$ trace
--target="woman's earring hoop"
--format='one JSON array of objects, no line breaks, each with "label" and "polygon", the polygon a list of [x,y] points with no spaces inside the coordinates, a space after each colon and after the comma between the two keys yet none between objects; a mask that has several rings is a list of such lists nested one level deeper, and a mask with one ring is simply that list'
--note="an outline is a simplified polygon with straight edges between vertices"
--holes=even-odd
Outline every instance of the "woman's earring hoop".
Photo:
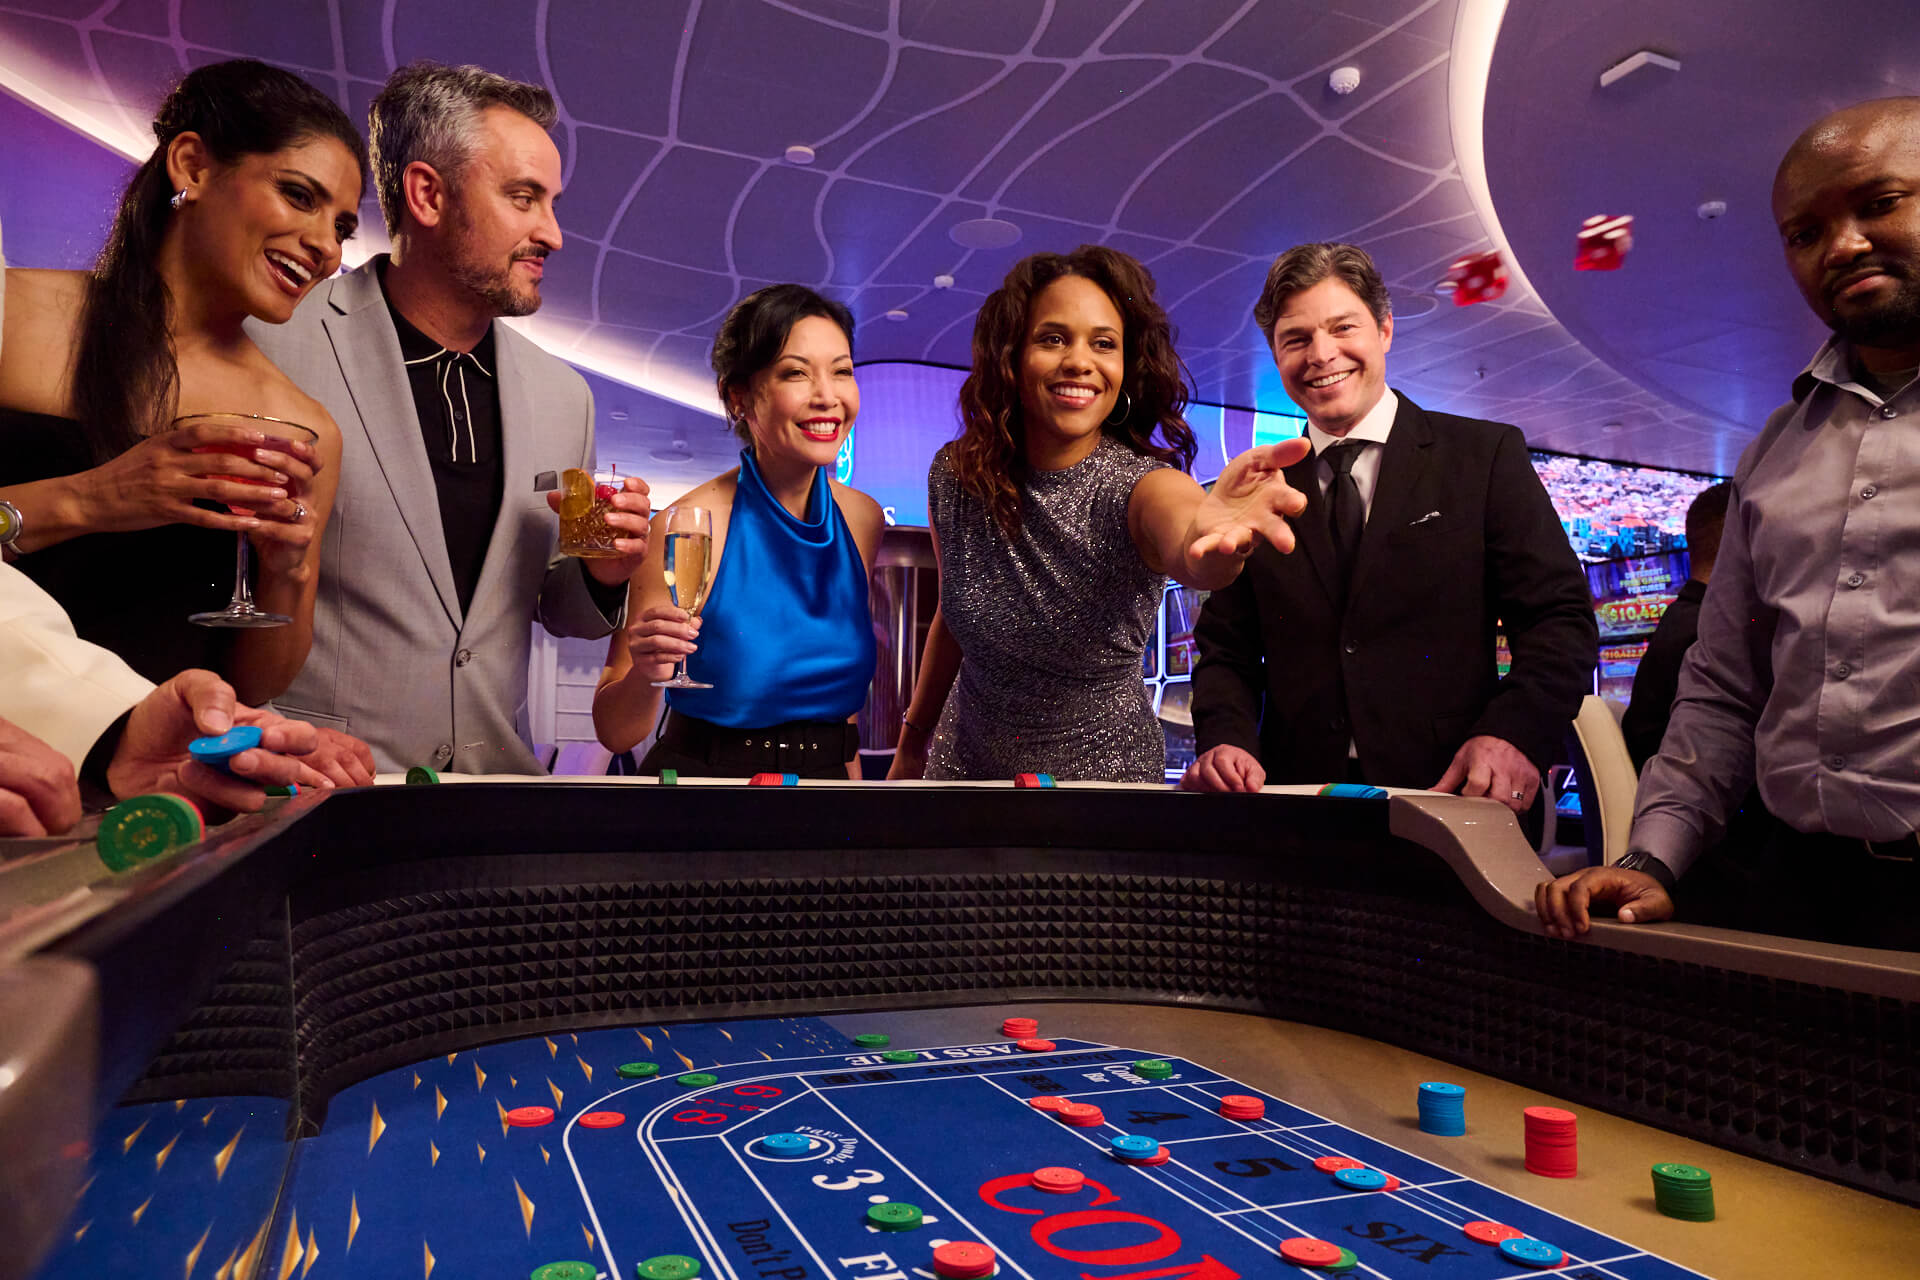
[{"label": "woman's earring hoop", "polygon": [[1117,426],[1125,422],[1131,413],[1131,400],[1123,387],[1120,392],[1120,403],[1117,409],[1117,416],[1113,416],[1104,422],[1103,426]]}]

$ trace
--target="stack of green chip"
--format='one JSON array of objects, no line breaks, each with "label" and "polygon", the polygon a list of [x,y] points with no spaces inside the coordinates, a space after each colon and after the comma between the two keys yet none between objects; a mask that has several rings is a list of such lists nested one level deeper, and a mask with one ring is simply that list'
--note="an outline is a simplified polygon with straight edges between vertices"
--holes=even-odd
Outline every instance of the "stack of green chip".
[{"label": "stack of green chip", "polygon": [[868,1225],[885,1232],[900,1232],[912,1230],[920,1226],[923,1219],[923,1211],[916,1206],[902,1202],[884,1202],[870,1206],[865,1215]]},{"label": "stack of green chip", "polygon": [[1698,1222],[1713,1221],[1715,1214],[1711,1176],[1708,1171],[1691,1165],[1676,1163],[1656,1163],[1651,1168],[1656,1204],[1661,1213],[1679,1219]]},{"label": "stack of green chip", "polygon": [[887,1047],[890,1043],[890,1036],[885,1033],[862,1033],[854,1037],[854,1043],[861,1048],[872,1049],[879,1049]]},{"label": "stack of green chip", "polygon": [[647,1062],[631,1062],[618,1065],[616,1071],[618,1076],[625,1079],[646,1079],[657,1075],[660,1069],[658,1064]]},{"label": "stack of green chip", "polygon": [[1140,1076],[1147,1079],[1164,1079],[1170,1077],[1173,1073],[1173,1065],[1169,1062],[1162,1060],[1147,1060],[1133,1063],[1134,1071]]}]

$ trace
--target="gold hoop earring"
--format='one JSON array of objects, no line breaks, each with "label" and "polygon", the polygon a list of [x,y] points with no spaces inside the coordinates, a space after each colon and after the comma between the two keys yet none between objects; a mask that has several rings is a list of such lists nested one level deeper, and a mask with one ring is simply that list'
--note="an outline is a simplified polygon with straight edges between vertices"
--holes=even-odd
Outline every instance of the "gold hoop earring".
[{"label": "gold hoop earring", "polygon": [[1123,387],[1120,392],[1120,403],[1117,407],[1117,416],[1111,417],[1103,423],[1103,426],[1119,426],[1127,420],[1131,412],[1131,400]]}]

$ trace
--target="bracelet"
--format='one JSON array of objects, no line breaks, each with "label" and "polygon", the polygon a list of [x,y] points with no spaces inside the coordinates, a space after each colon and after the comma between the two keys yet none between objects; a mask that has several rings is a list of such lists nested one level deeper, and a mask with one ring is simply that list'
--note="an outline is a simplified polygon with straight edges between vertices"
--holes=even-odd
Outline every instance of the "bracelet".
[{"label": "bracelet", "polygon": [[931,731],[929,727],[923,726],[915,723],[903,714],[902,719],[902,726],[924,736],[929,735]]}]

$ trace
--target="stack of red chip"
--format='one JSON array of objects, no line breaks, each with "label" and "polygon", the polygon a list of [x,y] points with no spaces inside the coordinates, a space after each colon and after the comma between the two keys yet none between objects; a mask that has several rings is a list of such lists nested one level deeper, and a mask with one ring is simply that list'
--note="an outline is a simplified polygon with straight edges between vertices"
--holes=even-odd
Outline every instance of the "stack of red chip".
[{"label": "stack of red chip", "polygon": [[1069,1102],[1060,1107],[1055,1113],[1060,1120],[1070,1126],[1077,1127],[1093,1127],[1104,1124],[1104,1115],[1100,1108],[1091,1104],[1073,1103]]},{"label": "stack of red chip", "polygon": [[1245,1095],[1224,1095],[1219,1100],[1219,1114],[1228,1119],[1241,1121],[1261,1119],[1264,1115],[1264,1101],[1256,1097]]},{"label": "stack of red chip", "polygon": [[1028,1104],[1031,1108],[1047,1112],[1057,1112],[1067,1104],[1065,1100],[1053,1095],[1040,1095],[1028,1099]]},{"label": "stack of red chip", "polygon": [[1001,1030],[1003,1035],[1017,1040],[1034,1037],[1038,1030],[1038,1024],[1036,1019],[1025,1017],[1009,1017],[1003,1021]]},{"label": "stack of red chip", "polygon": [[996,1254],[991,1247],[983,1243],[968,1241],[953,1241],[936,1247],[933,1251],[934,1268],[937,1274],[950,1280],[974,1280],[991,1275],[997,1264]]},{"label": "stack of red chip", "polygon": [[1537,1106],[1524,1109],[1525,1149],[1525,1166],[1528,1171],[1541,1176],[1568,1178],[1576,1176],[1578,1169],[1577,1136],[1577,1118],[1574,1113],[1554,1107]]},{"label": "stack of red chip", "polygon": [[1085,1184],[1085,1176],[1079,1171],[1063,1167],[1046,1167],[1034,1171],[1031,1178],[1032,1185],[1039,1190],[1059,1194],[1078,1192]]}]

